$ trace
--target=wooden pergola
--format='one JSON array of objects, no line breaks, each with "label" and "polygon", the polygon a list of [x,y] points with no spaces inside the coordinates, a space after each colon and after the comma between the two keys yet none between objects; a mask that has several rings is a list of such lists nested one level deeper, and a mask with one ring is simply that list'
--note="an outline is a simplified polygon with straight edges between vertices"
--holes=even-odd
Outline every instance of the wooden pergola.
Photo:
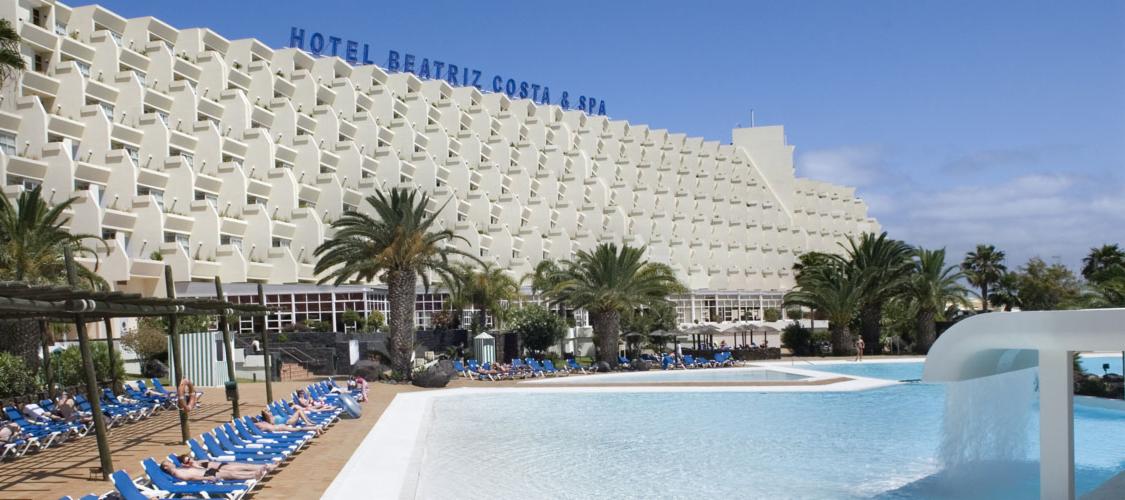
[{"label": "wooden pergola", "polygon": [[[104,417],[101,411],[100,394],[86,327],[87,323],[102,321],[123,317],[166,317],[171,344],[176,384],[183,378],[183,356],[177,329],[177,318],[194,315],[217,315],[223,335],[229,381],[235,381],[230,331],[226,316],[266,316],[270,310],[264,305],[264,294],[259,284],[259,304],[236,304],[223,299],[221,281],[216,277],[217,298],[176,298],[170,266],[165,268],[167,298],[147,297],[134,293],[95,291],[77,287],[77,270],[71,254],[68,250],[65,254],[68,286],[50,285],[34,285],[23,282],[0,281],[0,319],[23,319],[38,320],[45,358],[48,389],[53,392],[49,363],[50,358],[45,335],[47,322],[74,322],[82,360],[85,395],[91,406],[103,476],[106,480],[113,470]],[[190,438],[187,413],[182,407],[179,412],[183,442]],[[115,365],[111,330],[108,334],[110,365]],[[269,347],[263,320],[259,329],[264,349]],[[231,409],[233,416],[238,418],[238,400],[236,387]],[[267,354],[267,397],[273,398]],[[110,370],[116,384],[116,372]]]}]

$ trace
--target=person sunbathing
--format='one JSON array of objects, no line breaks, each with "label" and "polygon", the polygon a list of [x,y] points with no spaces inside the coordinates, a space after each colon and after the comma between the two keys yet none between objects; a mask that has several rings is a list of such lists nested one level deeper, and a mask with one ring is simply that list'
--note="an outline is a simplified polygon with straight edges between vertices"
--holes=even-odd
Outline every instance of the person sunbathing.
[{"label": "person sunbathing", "polygon": [[199,399],[203,393],[197,392],[192,381],[186,377],[182,379],[177,387],[177,397],[180,406],[185,412],[189,412],[199,404]]},{"label": "person sunbathing", "polygon": [[62,391],[56,399],[54,413],[68,422],[80,422],[84,424],[88,424],[92,422],[92,417],[89,413],[79,410],[74,399],[66,391]]},{"label": "person sunbathing", "polygon": [[63,417],[49,413],[37,404],[33,403],[29,403],[21,405],[21,411],[28,420],[34,423],[43,423],[62,422],[65,420]]},{"label": "person sunbathing", "polygon": [[23,432],[21,427],[17,424],[13,422],[8,422],[0,426],[0,445],[5,445],[14,441],[22,438]]},{"label": "person sunbathing", "polygon": [[314,429],[318,436],[322,431],[315,425],[310,429],[295,426],[296,421],[303,417],[305,421],[311,424],[311,420],[302,413],[293,415],[287,423],[283,424],[275,423],[274,415],[267,409],[263,409],[261,413],[262,419],[254,422],[255,426],[259,429],[266,432],[303,432]]},{"label": "person sunbathing", "polygon": [[181,462],[181,466],[177,466],[169,460],[164,460],[161,464],[161,469],[179,481],[193,481],[212,482],[220,480],[229,481],[258,480],[265,476],[270,471],[267,467],[259,465],[211,462],[206,462],[206,467],[194,463],[189,457],[189,462]]},{"label": "person sunbathing", "polygon": [[307,394],[304,389],[298,389],[296,392],[296,396],[294,399],[294,403],[304,410],[315,411],[330,411],[334,410],[334,407],[314,399]]}]

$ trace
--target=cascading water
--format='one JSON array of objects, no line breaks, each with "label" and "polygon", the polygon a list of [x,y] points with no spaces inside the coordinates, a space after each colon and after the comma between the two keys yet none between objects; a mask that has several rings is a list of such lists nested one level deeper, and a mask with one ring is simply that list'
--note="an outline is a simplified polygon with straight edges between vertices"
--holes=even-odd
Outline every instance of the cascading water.
[{"label": "cascading water", "polygon": [[968,466],[1021,462],[1029,460],[1029,429],[1036,390],[1037,368],[1032,368],[948,384],[939,457],[944,467],[949,471],[963,470]]}]

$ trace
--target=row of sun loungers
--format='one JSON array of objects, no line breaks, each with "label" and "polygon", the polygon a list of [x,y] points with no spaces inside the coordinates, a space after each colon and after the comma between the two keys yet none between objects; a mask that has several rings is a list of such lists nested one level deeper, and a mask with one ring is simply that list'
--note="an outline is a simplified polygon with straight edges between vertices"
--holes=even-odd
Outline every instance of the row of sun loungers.
[{"label": "row of sun loungers", "polygon": [[[595,372],[594,367],[581,365],[573,358],[566,359],[566,364],[558,369],[551,360],[539,361],[529,357],[525,359],[513,358],[508,366],[491,363],[480,363],[475,359],[470,359],[464,362],[457,360],[453,361],[454,368],[463,378],[492,381],[510,379],[567,375],[574,374],[586,374]],[[640,359],[655,364],[659,363],[664,370],[673,369],[704,368],[734,366],[733,354],[729,352],[719,352],[711,359],[686,355],[681,359],[667,354],[660,359],[646,355]],[[632,362],[624,356],[619,356],[619,367],[630,368]]]},{"label": "row of sun loungers", "polygon": [[[13,423],[19,426],[20,432],[1,444],[0,459],[17,458],[29,453],[38,451],[83,437],[92,432],[93,424],[91,418],[92,406],[84,394],[74,394],[75,417],[70,420],[59,420],[55,411],[55,402],[47,399],[24,405],[23,411],[15,406],[4,407],[0,422],[0,426]],[[143,420],[160,411],[177,407],[177,397],[175,392],[166,390],[157,378],[151,380],[153,389],[149,389],[142,379],[131,384],[126,384],[124,394],[118,396],[109,388],[104,388],[99,402],[108,428]]]},{"label": "row of sun loungers", "polygon": [[[313,439],[338,421],[344,409],[339,392],[347,393],[349,389],[339,387],[332,379],[307,386],[305,390],[309,398],[330,408],[305,412],[312,423],[293,431],[263,431],[255,425],[262,417],[243,417],[221,425],[209,432],[188,440],[188,452],[194,461],[268,465],[283,463],[304,449]],[[155,498],[220,498],[238,500],[254,489],[262,479],[243,480],[187,481],[178,479],[161,467],[157,460],[149,458],[142,461],[144,475],[134,479],[121,469],[110,475],[116,490],[102,495],[85,495],[80,500],[118,498],[125,500],[145,500]],[[296,400],[295,393],[292,400],[283,399],[269,404],[268,408],[277,422],[284,422],[293,416],[292,402]],[[167,459],[176,467],[183,465],[176,454],[169,454]],[[358,399],[361,391],[355,390],[350,393]],[[59,500],[74,500],[68,496]]]}]

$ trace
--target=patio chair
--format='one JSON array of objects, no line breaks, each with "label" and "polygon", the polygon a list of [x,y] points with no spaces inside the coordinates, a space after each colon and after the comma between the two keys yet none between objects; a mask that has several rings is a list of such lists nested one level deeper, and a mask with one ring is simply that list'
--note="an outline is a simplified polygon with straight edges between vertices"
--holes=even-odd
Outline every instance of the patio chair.
[{"label": "patio chair", "polygon": [[567,367],[572,371],[578,371],[583,374],[588,374],[585,367],[581,365],[573,358],[568,358],[566,361]]},{"label": "patio chair", "polygon": [[567,372],[557,369],[551,360],[546,359],[541,363],[545,371],[557,377]]},{"label": "patio chair", "polygon": [[219,481],[211,482],[179,481],[167,473],[152,459],[148,458],[142,461],[143,467],[153,486],[159,490],[166,491],[175,496],[190,495],[211,497],[218,496],[234,500],[239,499],[252,488],[252,483],[240,482],[229,482]]},{"label": "patio chair", "polygon": [[[174,497],[159,497],[146,495],[145,490],[155,495],[155,491],[145,488],[143,491],[124,470],[119,470],[111,474],[111,479],[118,495],[124,500],[170,499]],[[79,500],[96,500],[101,497],[95,495],[86,495]]]}]

